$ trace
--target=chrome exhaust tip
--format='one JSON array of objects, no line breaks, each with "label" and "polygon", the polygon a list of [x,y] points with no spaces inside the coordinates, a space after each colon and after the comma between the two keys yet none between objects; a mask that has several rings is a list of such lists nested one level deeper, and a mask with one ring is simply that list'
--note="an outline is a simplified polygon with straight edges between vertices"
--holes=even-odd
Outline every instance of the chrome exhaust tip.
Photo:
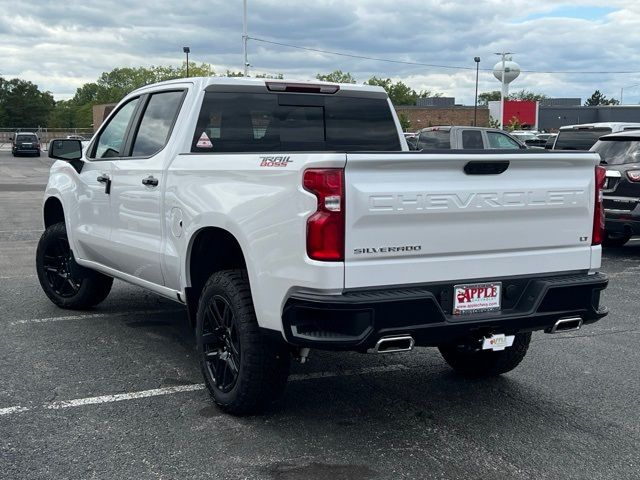
[{"label": "chrome exhaust tip", "polygon": [[393,336],[381,337],[376,344],[374,348],[374,353],[394,353],[410,351],[414,348],[415,342],[412,336],[406,335],[402,335],[398,336]]},{"label": "chrome exhaust tip", "polygon": [[549,329],[544,332],[552,334],[563,332],[572,331],[578,331],[582,326],[584,320],[580,317],[566,317],[568,318],[563,318],[555,322],[555,324]]}]

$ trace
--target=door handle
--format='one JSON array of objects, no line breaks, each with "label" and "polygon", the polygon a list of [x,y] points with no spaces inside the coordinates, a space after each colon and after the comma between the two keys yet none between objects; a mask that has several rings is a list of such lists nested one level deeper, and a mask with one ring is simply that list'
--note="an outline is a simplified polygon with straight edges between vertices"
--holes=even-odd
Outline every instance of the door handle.
[{"label": "door handle", "polygon": [[102,174],[97,177],[97,182],[106,184],[105,185],[105,194],[110,194],[111,181],[110,177],[106,174]]},{"label": "door handle", "polygon": [[158,179],[152,176],[149,176],[149,177],[142,179],[142,184],[146,186],[150,186],[154,187],[158,186]]}]

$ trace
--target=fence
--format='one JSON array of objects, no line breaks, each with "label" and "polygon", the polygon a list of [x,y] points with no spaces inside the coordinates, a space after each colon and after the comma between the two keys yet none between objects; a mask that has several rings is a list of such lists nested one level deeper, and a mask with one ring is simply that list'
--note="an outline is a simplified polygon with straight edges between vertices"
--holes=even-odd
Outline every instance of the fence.
[{"label": "fence", "polygon": [[42,150],[46,150],[50,141],[56,138],[65,138],[70,135],[74,135],[81,136],[88,140],[93,136],[93,128],[43,128],[39,127],[29,128],[20,128],[0,128],[0,148],[6,148],[10,145],[12,137],[21,132],[29,132],[36,133],[40,141]]}]

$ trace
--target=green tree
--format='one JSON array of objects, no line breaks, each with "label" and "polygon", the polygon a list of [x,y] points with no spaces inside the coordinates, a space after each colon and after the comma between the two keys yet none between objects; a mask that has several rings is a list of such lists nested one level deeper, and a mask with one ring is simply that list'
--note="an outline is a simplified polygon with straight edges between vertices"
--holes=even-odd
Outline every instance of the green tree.
[{"label": "green tree", "polygon": [[399,80],[396,84],[389,78],[384,79],[373,76],[364,84],[383,87],[387,93],[391,101],[394,105],[415,105],[417,99],[419,95],[416,91]]},{"label": "green tree", "polygon": [[584,105],[586,106],[609,105],[617,105],[621,102],[613,98],[608,98],[604,95],[598,90],[595,91],[586,101]]},{"label": "green tree", "polygon": [[530,91],[524,89],[513,93],[509,95],[509,100],[534,101],[540,101],[549,98],[547,95]]},{"label": "green tree", "polygon": [[272,74],[267,74],[261,73],[263,74],[257,74],[256,73],[255,78],[270,79],[283,79],[283,75],[282,73]]},{"label": "green tree", "polygon": [[520,120],[516,117],[514,115],[505,127],[508,131],[521,130],[522,126]]},{"label": "green tree", "polygon": [[70,100],[57,101],[50,115],[48,122],[48,127],[55,128],[72,128],[76,126],[75,120],[76,112],[76,105]]},{"label": "green tree", "polygon": [[478,104],[484,106],[488,105],[488,102],[493,101],[499,101],[501,97],[501,93],[498,89],[493,91],[480,93],[478,96]]},{"label": "green tree", "polygon": [[409,131],[411,127],[411,122],[408,116],[404,112],[400,112],[398,116],[401,126],[402,130],[405,132]]},{"label": "green tree", "polygon": [[55,105],[55,100],[50,92],[43,92],[39,90],[38,86],[30,82],[16,78],[8,81],[3,79],[0,83],[0,103],[2,106],[2,126],[7,127],[30,127],[34,128],[47,125],[48,118]]},{"label": "green tree", "polygon": [[340,70],[336,70],[332,72],[327,74],[317,74],[315,78],[319,80],[324,81],[338,83],[350,83],[355,84],[356,80],[351,73],[347,72],[343,72]]}]

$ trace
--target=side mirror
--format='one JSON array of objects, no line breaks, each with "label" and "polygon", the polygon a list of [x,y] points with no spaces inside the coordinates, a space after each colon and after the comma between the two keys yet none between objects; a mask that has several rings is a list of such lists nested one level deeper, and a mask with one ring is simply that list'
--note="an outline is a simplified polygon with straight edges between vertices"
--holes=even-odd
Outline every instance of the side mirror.
[{"label": "side mirror", "polygon": [[48,156],[51,158],[66,161],[77,161],[82,159],[82,144],[80,140],[72,139],[54,139],[49,143]]}]

